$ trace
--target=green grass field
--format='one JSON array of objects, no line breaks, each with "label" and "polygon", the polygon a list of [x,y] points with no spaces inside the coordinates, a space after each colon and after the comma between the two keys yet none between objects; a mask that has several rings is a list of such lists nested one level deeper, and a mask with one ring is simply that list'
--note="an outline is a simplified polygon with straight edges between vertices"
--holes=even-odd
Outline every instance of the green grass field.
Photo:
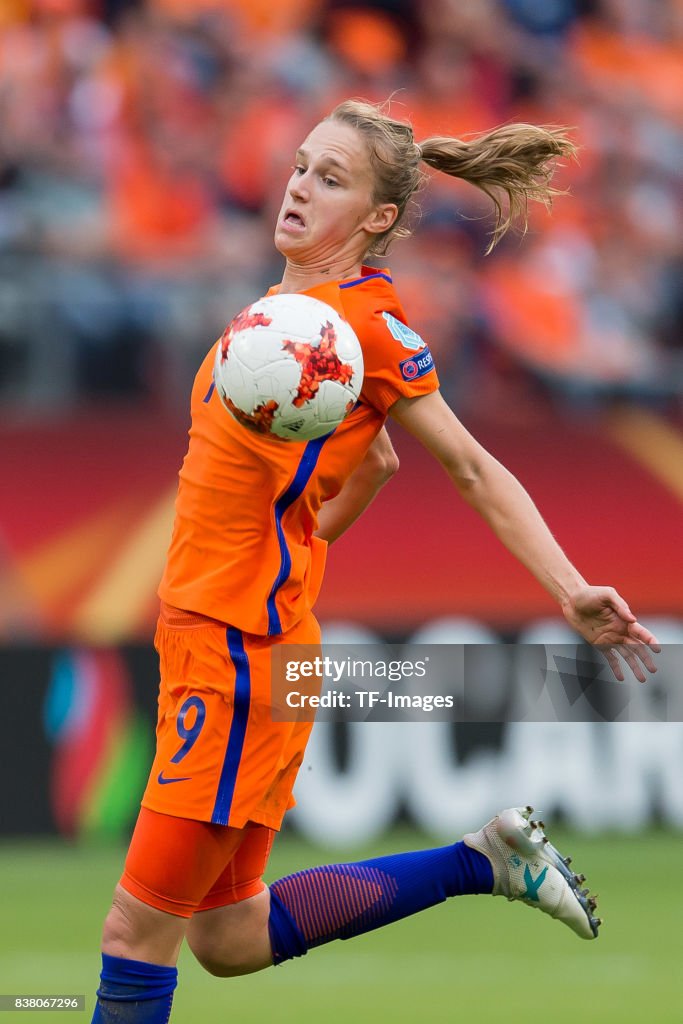
[{"label": "green grass field", "polygon": [[[522,906],[481,896],[454,900],[405,921],[348,942],[336,942],[312,952],[305,958],[247,978],[220,981],[203,973],[186,950],[181,957],[179,986],[172,1021],[176,1024],[228,1024],[232,1021],[341,1024],[386,1021],[403,1024],[455,1021],[472,1012],[481,1023],[526,1024],[530,1019],[565,1024],[580,1022],[678,1024],[683,1020],[682,940],[683,878],[680,872],[683,837],[657,831],[634,837],[578,837],[553,831],[553,839],[588,876],[606,923],[598,942],[582,942],[564,927]],[[0,993],[86,993],[88,1012],[66,1014],[66,1020],[89,1021],[97,979],[99,929],[122,858],[122,850],[24,843],[0,847]],[[431,845],[411,832],[397,832],[372,849],[345,851],[342,858],[315,850],[290,836],[280,838],[271,860],[269,878],[318,863]],[[46,1013],[12,1012],[0,1014],[0,1021],[45,1021]]]}]

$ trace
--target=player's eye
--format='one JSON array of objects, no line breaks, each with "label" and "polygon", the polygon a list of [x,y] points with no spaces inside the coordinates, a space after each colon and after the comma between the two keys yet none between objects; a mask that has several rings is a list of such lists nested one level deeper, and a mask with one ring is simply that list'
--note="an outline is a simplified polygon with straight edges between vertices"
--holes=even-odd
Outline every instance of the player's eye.
[{"label": "player's eye", "polygon": [[305,172],[306,168],[299,164],[293,165],[292,170],[298,176],[302,176]]},{"label": "player's eye", "polygon": [[322,180],[325,185],[332,188],[337,187],[340,183],[335,179],[326,175]]}]

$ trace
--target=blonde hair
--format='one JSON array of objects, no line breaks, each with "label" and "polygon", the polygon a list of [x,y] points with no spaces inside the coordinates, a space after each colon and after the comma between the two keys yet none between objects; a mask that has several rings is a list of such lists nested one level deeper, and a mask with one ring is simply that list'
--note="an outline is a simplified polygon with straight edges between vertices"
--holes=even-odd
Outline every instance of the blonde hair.
[{"label": "blonde hair", "polygon": [[402,223],[411,199],[428,179],[420,164],[472,183],[493,201],[496,219],[487,255],[514,223],[519,223],[523,231],[527,230],[529,201],[538,201],[550,208],[553,196],[562,193],[550,185],[557,158],[576,156],[576,148],[562,127],[529,125],[520,123],[504,125],[465,140],[446,136],[436,136],[416,143],[411,124],[387,116],[384,107],[356,99],[345,101],[336,107],[327,119],[353,126],[366,140],[375,177],[375,203],[396,203],[398,215],[392,227],[378,237],[369,250],[371,254],[384,255],[394,238],[407,236],[412,232]]}]

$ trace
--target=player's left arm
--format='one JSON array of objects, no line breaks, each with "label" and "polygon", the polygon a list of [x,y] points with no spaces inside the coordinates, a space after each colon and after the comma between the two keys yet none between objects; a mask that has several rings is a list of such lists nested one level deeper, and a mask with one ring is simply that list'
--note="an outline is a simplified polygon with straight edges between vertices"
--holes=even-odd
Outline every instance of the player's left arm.
[{"label": "player's left arm", "polygon": [[587,641],[601,647],[616,678],[623,681],[623,673],[617,652],[624,660],[638,680],[645,681],[643,666],[650,672],[656,671],[650,652],[660,650],[653,634],[638,622],[625,601],[611,586],[590,586],[568,559],[551,533],[528,494],[516,478],[477,442],[458,419],[437,391],[425,396],[399,399],[391,408],[390,415],[416,437],[443,466],[460,494],[485,520],[509,551],[532,573],[559,604],[566,619]]},{"label": "player's left arm", "polygon": [[383,427],[370,446],[362,462],[350,476],[336,496],[323,504],[318,516],[318,528],[315,535],[331,543],[337,539],[355,522],[370,504],[379,491],[398,470],[399,462],[386,430]]}]

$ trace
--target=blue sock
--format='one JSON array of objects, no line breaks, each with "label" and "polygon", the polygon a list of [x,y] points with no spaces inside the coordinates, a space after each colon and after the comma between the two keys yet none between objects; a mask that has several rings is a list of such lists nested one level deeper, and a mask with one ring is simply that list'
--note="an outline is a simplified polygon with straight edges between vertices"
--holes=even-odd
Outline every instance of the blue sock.
[{"label": "blue sock", "polygon": [[120,958],[102,954],[101,984],[97,993],[98,998],[91,1024],[168,1024],[174,992],[177,985],[177,968]]},{"label": "blue sock", "polygon": [[357,863],[332,865],[305,870],[277,881],[270,886],[271,904],[269,927],[274,963],[304,955],[309,949],[337,938],[344,939],[381,927],[441,902],[451,896],[493,892],[493,872],[488,858],[461,842],[442,848],[382,857]]}]

